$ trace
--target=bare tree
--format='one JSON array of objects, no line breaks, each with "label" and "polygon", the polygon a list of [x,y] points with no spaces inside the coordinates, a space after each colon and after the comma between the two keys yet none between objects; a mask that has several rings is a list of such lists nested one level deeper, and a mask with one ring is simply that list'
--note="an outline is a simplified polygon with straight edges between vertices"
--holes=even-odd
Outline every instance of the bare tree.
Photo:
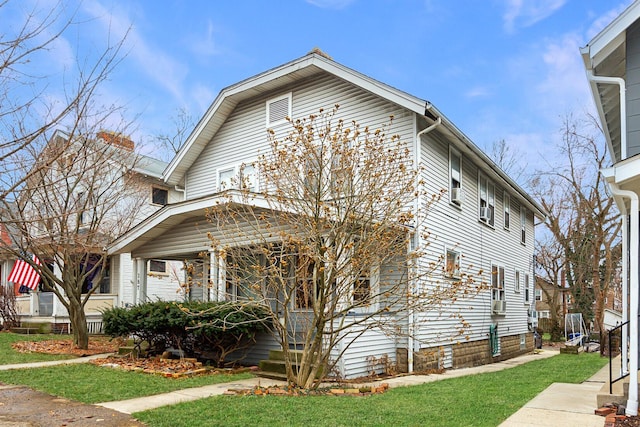
[{"label": "bare tree", "polygon": [[[103,126],[113,129],[113,125],[105,123],[121,111],[117,107],[100,105],[100,88],[122,58],[121,51],[124,39],[109,44],[93,58],[76,58],[76,69],[61,77],[58,85],[52,84],[55,76],[47,75],[35,65],[42,54],[54,49],[72,27],[84,25],[74,21],[75,11],[62,1],[46,6],[39,4],[25,11],[25,2],[0,1],[0,15],[5,23],[0,39],[0,164],[3,172],[0,176],[0,209],[3,213],[2,221],[12,233],[12,241],[0,243],[3,251],[32,265],[41,275],[45,289],[53,292],[69,311],[76,346],[88,348],[87,327],[83,308],[95,288],[83,293],[83,284],[97,280],[106,265],[103,247],[108,240],[121,232],[132,216],[114,222],[110,215],[116,211],[130,215],[136,204],[126,205],[127,196],[120,186],[122,181],[128,181],[132,176],[118,176],[125,163],[130,166],[137,160],[131,151],[125,157],[96,137],[96,130]],[[21,22],[10,19],[8,13],[18,10],[24,18]],[[53,93],[60,88],[64,93],[63,99]],[[60,136],[56,129],[65,129],[64,138]],[[35,254],[42,264],[35,263],[31,255]]]},{"label": "bare tree", "polygon": [[[608,157],[601,132],[592,120],[581,121],[568,117],[564,124],[562,143],[558,148],[561,163],[549,165],[549,170],[543,172],[531,183],[548,215],[545,225],[560,247],[568,285],[574,301],[574,307],[588,319],[593,319],[597,332],[604,333],[604,307],[606,296],[617,277],[621,259],[620,242],[621,221],[613,200],[606,192],[606,184],[599,170],[605,166]],[[596,129],[592,134],[588,133],[590,129]]]},{"label": "bare tree", "polygon": [[[270,310],[276,335],[283,349],[289,382],[305,388],[315,387],[330,372],[341,355],[365,332],[375,330],[397,337],[408,337],[406,317],[417,311],[455,317],[459,324],[451,334],[463,334],[467,324],[452,308],[452,303],[466,295],[473,295],[479,288],[469,273],[461,272],[458,276],[459,260],[445,263],[439,258],[427,264],[422,257],[426,247],[412,247],[413,233],[423,229],[422,222],[431,202],[439,199],[439,194],[432,195],[416,212],[415,199],[424,189],[408,145],[396,135],[388,134],[389,124],[373,129],[337,118],[337,105],[334,110],[291,121],[292,131],[286,135],[270,132],[270,150],[253,163],[244,165],[235,186],[243,189],[227,191],[227,201],[209,209],[208,218],[214,228],[209,237],[224,263],[227,297],[231,299],[263,302]],[[441,283],[431,274],[438,269],[459,278]],[[258,178],[265,194],[252,193]],[[424,233],[421,240],[426,243],[430,238]]]},{"label": "bare tree", "polygon": [[195,123],[192,115],[184,108],[182,108],[177,111],[175,116],[171,119],[173,126],[173,132],[170,134],[161,134],[155,137],[161,151],[165,156],[164,160],[170,161],[179,151],[194,127]]},{"label": "bare tree", "polygon": [[[544,281],[550,284],[550,287],[541,286],[540,288],[548,305],[552,324],[555,325],[551,332],[558,329],[563,318],[563,311],[562,298],[565,291],[564,287],[564,281],[562,278],[565,267],[564,249],[553,236],[547,233],[543,235],[541,239],[536,239],[536,245],[537,249],[536,258],[537,275]],[[559,337],[552,337],[556,339]]]},{"label": "bare tree", "polygon": [[525,170],[526,170],[520,161],[523,153],[516,147],[509,145],[505,139],[500,139],[492,144],[489,154],[492,160],[505,172],[518,182],[522,178]]},{"label": "bare tree", "polygon": [[[139,175],[132,172],[141,160],[133,151],[133,143],[121,134],[96,130],[91,126],[87,126],[80,120],[77,127],[69,133],[57,132],[43,151],[25,147],[21,152],[25,165],[32,165],[24,171],[30,178],[20,190],[8,215],[8,221],[15,232],[13,245],[5,249],[32,265],[41,274],[43,291],[53,292],[69,313],[75,345],[79,348],[88,348],[88,333],[84,308],[89,299],[100,287],[103,274],[108,268],[108,259],[104,248],[112,240],[134,225],[140,217],[148,198],[148,185]],[[31,254],[35,255],[41,264],[33,260]]]}]

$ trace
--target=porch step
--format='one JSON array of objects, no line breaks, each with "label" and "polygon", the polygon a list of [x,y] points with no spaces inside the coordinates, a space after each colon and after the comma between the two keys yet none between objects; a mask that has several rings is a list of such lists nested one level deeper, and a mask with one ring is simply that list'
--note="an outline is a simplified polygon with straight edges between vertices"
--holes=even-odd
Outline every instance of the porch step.
[{"label": "porch step", "polygon": [[[261,360],[259,363],[259,370],[256,375],[267,378],[286,380],[286,363],[284,359],[284,354],[283,350],[270,350],[268,360]],[[292,368],[295,374],[297,372],[298,366],[303,354],[303,350],[290,350],[290,355],[292,359]],[[322,367],[319,371],[318,375],[322,374]]]}]

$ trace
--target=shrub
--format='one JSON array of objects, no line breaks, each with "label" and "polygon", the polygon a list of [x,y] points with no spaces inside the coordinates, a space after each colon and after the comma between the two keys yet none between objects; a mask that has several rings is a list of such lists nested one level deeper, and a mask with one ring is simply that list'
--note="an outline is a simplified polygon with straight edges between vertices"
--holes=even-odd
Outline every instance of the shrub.
[{"label": "shrub", "polygon": [[184,353],[215,361],[217,366],[223,366],[228,355],[238,350],[246,348],[255,342],[255,335],[268,329],[269,324],[267,310],[255,304],[224,302],[190,302],[184,303],[157,301],[137,305],[130,308],[111,308],[103,312],[103,321],[105,333],[113,337],[122,337],[133,336],[139,344],[143,342],[148,343],[150,354],[158,354],[169,348],[181,349]]}]

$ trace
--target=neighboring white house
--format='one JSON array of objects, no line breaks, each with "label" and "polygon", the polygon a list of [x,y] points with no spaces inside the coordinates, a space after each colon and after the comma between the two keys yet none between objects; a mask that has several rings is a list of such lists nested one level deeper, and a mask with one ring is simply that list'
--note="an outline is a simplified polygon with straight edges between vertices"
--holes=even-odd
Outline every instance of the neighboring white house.
[{"label": "neighboring white house", "polygon": [[622,281],[623,285],[622,322],[629,322],[629,327],[623,329],[622,342],[623,371],[630,374],[629,393],[626,408],[627,415],[638,415],[638,351],[639,259],[639,209],[638,198],[640,194],[640,2],[635,1],[586,45],[581,51],[589,83],[611,156],[612,166],[601,171],[607,181],[612,194],[623,217],[623,274]]},{"label": "neighboring white house", "polygon": [[[165,206],[115,241],[108,249],[110,254],[132,253],[137,271],[143,271],[149,259],[195,259],[200,253],[207,253],[202,279],[212,284],[204,298],[212,300],[225,299],[225,272],[206,232],[215,231],[204,219],[204,210],[222,200],[219,190],[240,167],[255,160],[259,153],[268,151],[267,128],[281,133],[289,130],[285,117],[300,118],[341,105],[336,117],[374,127],[394,117],[390,131],[408,143],[416,161],[423,166],[426,186],[436,192],[445,189],[445,196],[429,209],[427,227],[432,237],[429,254],[421,262],[444,260],[481,269],[488,288],[471,300],[465,300],[465,320],[471,324],[467,336],[450,340],[450,322],[422,322],[431,313],[418,313],[413,319],[416,332],[414,339],[397,339],[372,331],[364,335],[343,355],[338,367],[340,376],[347,378],[368,374],[367,358],[387,356],[403,370],[409,372],[425,368],[432,354],[437,353],[443,367],[473,366],[512,357],[533,349],[533,336],[528,327],[528,314],[534,302],[533,287],[534,222],[545,217],[542,208],[477,147],[474,143],[429,102],[405,93],[344,66],[315,52],[223,89],[199,122],[180,151],[165,170],[162,178],[167,186],[185,188],[185,201]],[[257,361],[265,357],[276,342],[265,337],[255,347],[247,361]],[[147,275],[137,274],[141,281],[135,285],[144,289]],[[253,192],[266,191],[255,180]],[[490,345],[490,334],[495,331],[497,336]]]},{"label": "neighboring white house", "polygon": [[[172,300],[180,297],[179,290],[179,282],[185,274],[181,271],[182,263],[152,259],[148,260],[146,270],[149,275],[146,288],[141,290],[133,288],[133,270],[130,254],[122,253],[110,258],[108,267],[103,274],[99,283],[87,283],[86,286],[98,287],[85,307],[90,332],[100,332],[101,309],[116,306],[125,306],[142,301],[159,299]],[[131,180],[121,179],[126,174],[137,174],[136,190],[141,192],[136,204],[134,224],[169,203],[181,201],[182,194],[167,186],[161,179],[161,175],[167,164],[159,160],[134,153],[134,143],[129,139],[107,131],[99,131],[95,138],[97,142],[110,146],[123,161],[113,162],[110,173],[120,174],[114,177],[104,173],[106,183],[118,188]],[[21,321],[42,324],[51,324],[53,330],[68,330],[69,323],[67,310],[52,292],[44,292],[41,284],[35,290],[31,290],[17,283],[9,283],[7,279],[15,261],[15,257],[9,257],[5,254],[0,264],[0,285],[11,287],[15,290],[18,311]],[[11,225],[2,224],[2,238],[5,245],[12,246],[12,238],[17,238],[17,232],[12,236]],[[50,144],[60,141],[68,141],[69,135],[59,130],[53,134]],[[57,163],[67,166],[66,154]],[[51,263],[56,274],[60,277],[59,266]],[[81,196],[81,185],[74,190]],[[112,215],[123,210],[113,209]],[[125,222],[120,218],[110,218],[116,221]],[[122,200],[121,203],[126,204],[134,201]],[[32,231],[38,233],[38,225]],[[92,177],[101,178],[99,174]],[[79,175],[91,179],[87,175]],[[82,226],[78,231],[82,234]]]}]

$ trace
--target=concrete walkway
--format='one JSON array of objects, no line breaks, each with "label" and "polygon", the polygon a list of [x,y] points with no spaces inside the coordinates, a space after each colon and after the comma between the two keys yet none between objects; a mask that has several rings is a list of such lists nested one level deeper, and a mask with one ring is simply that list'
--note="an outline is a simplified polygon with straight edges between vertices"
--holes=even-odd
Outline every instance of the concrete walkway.
[{"label": "concrete walkway", "polygon": [[591,378],[580,384],[553,383],[541,393],[523,406],[520,410],[510,416],[500,427],[569,426],[596,427],[604,427],[604,417],[595,415],[597,395],[603,386],[609,379],[609,368],[608,363]]},{"label": "concrete walkway", "polygon": [[[121,412],[130,413],[156,408],[162,406],[223,394],[226,390],[236,388],[251,388],[257,386],[286,385],[285,382],[260,378],[253,378],[232,383],[226,383],[188,389],[156,395],[120,401],[105,402],[96,404]],[[410,375],[387,379],[366,384],[357,384],[361,386],[371,385],[376,386],[383,382],[389,384],[390,388],[415,385],[463,376],[498,371],[523,364],[533,360],[542,359],[556,355],[559,351],[544,350],[537,354],[529,354],[501,362],[477,367],[449,370],[442,374],[426,375]]]},{"label": "concrete walkway", "polygon": [[[555,383],[551,385],[501,424],[501,427],[556,426],[570,426],[603,427],[604,418],[593,415],[596,408],[596,396],[602,386],[608,379],[608,365],[583,384],[569,384]],[[252,378],[229,383],[223,383],[126,400],[98,403],[97,405],[128,414],[193,400],[219,395],[230,389],[244,389],[259,386],[285,385],[285,382],[261,378]],[[369,383],[373,386],[383,382],[388,383],[390,388],[415,385],[463,376],[499,371],[523,364],[531,361],[554,356],[559,351],[545,349],[536,354],[529,354],[501,362],[477,367],[449,370],[442,374],[426,375],[408,375]],[[9,365],[0,365],[0,370],[31,368],[73,363],[83,363],[94,358],[104,357],[106,355],[97,355],[88,357],[66,360]]]}]

